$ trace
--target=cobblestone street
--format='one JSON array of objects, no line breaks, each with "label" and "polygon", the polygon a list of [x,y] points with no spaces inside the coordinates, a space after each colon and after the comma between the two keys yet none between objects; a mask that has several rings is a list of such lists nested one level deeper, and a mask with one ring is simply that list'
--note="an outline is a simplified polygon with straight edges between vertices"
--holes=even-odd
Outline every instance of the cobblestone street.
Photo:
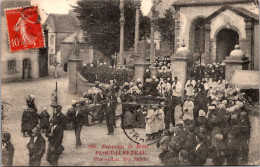
[{"label": "cobblestone street", "polygon": [[[120,155],[113,156],[113,159],[119,158],[119,161],[115,162],[94,161],[94,157],[101,158],[111,158],[111,156],[95,156],[96,151],[116,151],[112,149],[101,149],[102,144],[111,145],[122,145],[127,149],[128,145],[131,144],[135,147],[133,149],[134,151],[142,149],[136,149],[136,144],[126,137],[123,131],[120,127],[120,120],[118,120],[114,135],[110,136],[107,135],[107,129],[104,121],[102,125],[95,124],[92,126],[84,126],[81,135],[83,146],[77,150],[75,147],[75,140],[74,131],[65,131],[63,142],[65,149],[59,160],[59,165],[64,165],[68,166],[72,165],[76,165],[80,166],[85,165],[130,165],[161,165],[160,161],[158,157],[160,150],[156,148],[156,145],[149,146],[146,150],[147,155],[137,157],[143,157],[148,159],[145,161],[134,161],[134,155],[130,155],[126,156]],[[21,119],[23,110],[23,106],[25,106],[25,95],[32,94],[36,95],[36,104],[40,113],[44,107],[47,107],[50,114],[52,114],[50,104],[51,95],[55,87],[55,79],[48,77],[50,78],[43,78],[35,81],[8,83],[3,83],[1,89],[2,97],[2,101],[11,104],[12,106],[5,114],[10,121],[9,125],[7,127],[12,136],[11,140],[15,148],[14,161],[14,165],[28,165],[29,159],[28,150],[25,145],[29,142],[29,137],[23,138],[21,131]],[[250,145],[250,164],[255,164],[259,163],[259,134],[258,130],[259,122],[259,117],[252,116],[251,119],[252,129]],[[67,104],[68,106],[72,99],[79,99],[80,97],[74,94],[69,94],[67,91],[68,82],[67,78],[58,78],[58,101],[63,107],[63,112],[65,112]],[[46,160],[46,154],[45,152],[41,165],[48,166],[49,164]],[[97,149],[89,149],[87,146],[91,144],[97,144]],[[123,161],[123,157],[130,158],[131,163]],[[207,163],[208,165],[212,164],[210,158]],[[180,112],[178,109],[177,116]]]},{"label": "cobblestone street", "polygon": [[[36,96],[36,103],[39,111],[42,111],[42,107],[47,107],[50,114],[52,110],[50,106],[50,100],[51,94],[55,88],[55,79],[51,78],[46,78],[35,81],[10,83],[2,84],[2,101],[10,104],[13,106],[5,113],[10,122],[8,129],[12,136],[11,140],[15,148],[14,165],[28,165],[29,160],[28,151],[26,145],[29,141],[29,137],[23,138],[21,131],[21,119],[23,110],[23,106],[25,106],[25,95],[32,94]],[[80,149],[75,149],[75,138],[74,131],[65,131],[64,135],[63,144],[66,149],[59,160],[59,165],[64,165],[68,166],[77,165],[81,166],[84,165],[127,165],[127,162],[122,161],[123,156],[114,156],[114,158],[119,158],[120,162],[108,162],[94,161],[95,151],[110,151],[111,149],[102,150],[101,147],[103,144],[110,145],[123,145],[126,149],[129,144],[136,145],[127,138],[121,128],[116,128],[114,136],[108,136],[105,121],[100,125],[84,126],[81,134],[81,138],[83,145]],[[58,78],[58,84],[59,102],[64,107],[63,112],[65,112],[66,106],[70,104],[71,100],[80,98],[76,95],[67,93],[68,82],[67,78]],[[145,151],[149,154],[145,156],[149,161],[134,161],[134,155],[125,156],[131,159],[133,165],[161,165],[158,157],[159,151],[154,144]],[[47,166],[50,164],[46,160],[46,152],[42,160],[42,165]],[[88,144],[97,144],[97,149],[88,149]],[[95,156],[98,158],[109,158],[112,156]],[[117,121],[117,127],[120,127],[120,121]],[[17,96],[9,96],[9,94],[15,95]]]}]

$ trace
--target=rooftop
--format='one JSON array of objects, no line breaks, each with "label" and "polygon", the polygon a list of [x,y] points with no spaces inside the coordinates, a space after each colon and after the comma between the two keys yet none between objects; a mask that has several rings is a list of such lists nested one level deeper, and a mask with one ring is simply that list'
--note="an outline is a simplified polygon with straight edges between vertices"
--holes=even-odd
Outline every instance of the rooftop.
[{"label": "rooftop", "polygon": [[30,0],[18,0],[20,1],[16,0],[7,0],[9,1],[5,0],[2,0],[1,3],[1,14],[3,17],[4,13],[4,9],[13,8],[26,6],[30,6],[31,4]]},{"label": "rooftop", "polygon": [[73,16],[72,16],[68,14],[50,14],[46,20],[44,24],[50,24],[54,27],[54,31],[57,32],[63,33],[70,32],[75,32],[77,30],[77,26],[78,24]]},{"label": "rooftop", "polygon": [[81,30],[77,32],[76,32],[64,39],[61,43],[74,43],[74,42],[76,35],[79,41],[79,43],[85,43],[84,36],[84,34],[82,30]]}]

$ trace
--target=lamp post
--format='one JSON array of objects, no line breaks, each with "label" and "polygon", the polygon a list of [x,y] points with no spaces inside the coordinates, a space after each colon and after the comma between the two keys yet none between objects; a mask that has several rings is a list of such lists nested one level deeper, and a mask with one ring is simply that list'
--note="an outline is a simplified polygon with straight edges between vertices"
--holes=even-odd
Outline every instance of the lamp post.
[{"label": "lamp post", "polygon": [[55,59],[53,64],[55,68],[55,72],[54,77],[56,80],[55,89],[53,93],[52,94],[52,101],[50,106],[53,107],[53,116],[54,118],[54,114],[57,108],[58,102],[58,88],[57,79],[58,75],[57,71],[57,67],[59,63],[57,60],[58,59]]}]

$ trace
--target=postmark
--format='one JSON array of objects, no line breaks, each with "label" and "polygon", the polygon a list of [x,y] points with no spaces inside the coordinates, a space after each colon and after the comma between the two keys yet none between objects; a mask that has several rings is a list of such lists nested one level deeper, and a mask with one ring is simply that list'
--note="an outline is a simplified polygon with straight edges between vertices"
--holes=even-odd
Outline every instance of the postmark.
[{"label": "postmark", "polygon": [[23,7],[19,8],[7,9],[6,8],[5,13],[7,24],[9,40],[10,51],[13,52],[24,50],[40,48],[44,47],[44,39],[42,26],[38,19],[39,18],[38,11],[38,7],[36,6],[31,6],[27,7]]},{"label": "postmark", "polygon": [[149,108],[153,105],[160,106],[160,103],[153,101],[154,104],[150,104],[144,103],[140,104],[124,104],[125,110],[122,115],[122,128],[124,132],[125,135],[132,141],[137,144],[146,145],[151,145],[157,143],[157,141],[161,138],[160,135],[157,135],[155,134],[152,139],[148,139],[146,132],[146,123],[145,121],[147,113],[148,108]]}]

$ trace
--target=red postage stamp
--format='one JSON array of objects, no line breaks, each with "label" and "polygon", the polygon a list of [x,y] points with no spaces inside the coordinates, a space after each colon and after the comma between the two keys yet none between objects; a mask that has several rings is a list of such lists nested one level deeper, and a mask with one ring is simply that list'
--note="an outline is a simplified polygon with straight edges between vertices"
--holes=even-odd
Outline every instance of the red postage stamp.
[{"label": "red postage stamp", "polygon": [[6,9],[5,12],[7,23],[9,37],[10,51],[13,52],[23,50],[31,49],[40,48],[44,47],[44,39],[42,26],[38,20],[38,10],[37,6],[32,6],[28,7],[10,9]]}]

